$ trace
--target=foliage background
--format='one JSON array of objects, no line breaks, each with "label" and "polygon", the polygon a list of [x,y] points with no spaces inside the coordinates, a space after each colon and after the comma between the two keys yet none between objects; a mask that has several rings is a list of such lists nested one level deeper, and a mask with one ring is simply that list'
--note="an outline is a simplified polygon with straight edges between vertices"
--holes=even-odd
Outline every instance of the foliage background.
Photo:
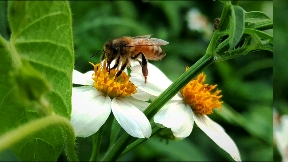
[{"label": "foliage background", "polygon": [[[89,58],[92,54],[101,49],[106,41],[123,36],[136,36],[150,34],[154,37],[163,39],[169,42],[169,45],[163,47],[167,54],[163,60],[158,62],[150,62],[159,67],[172,81],[178,78],[184,71],[186,66],[190,66],[198,60],[204,53],[210,40],[205,38],[203,33],[190,30],[188,27],[187,14],[190,9],[197,8],[204,14],[205,14],[212,25],[215,18],[220,17],[222,6],[221,2],[205,1],[181,1],[177,2],[173,1],[159,2],[120,1],[112,2],[88,2],[82,3],[71,1],[71,8],[73,15],[73,27],[75,51],[75,69],[84,72],[91,70],[91,66],[88,61],[99,62],[99,57]],[[224,111],[219,114],[215,113],[210,116],[223,126],[228,133],[235,141],[239,148],[243,160],[259,160],[263,161],[272,160],[272,78],[273,57],[271,52],[254,52],[245,56],[214,64],[206,69],[207,78],[209,83],[218,84],[219,89],[221,89],[225,103]],[[192,134],[188,138],[181,141],[170,141],[168,145],[159,137],[154,137],[149,140],[121,158],[121,160],[153,160],[157,161],[164,160],[231,160],[228,154],[223,151],[196,126],[194,126]],[[268,1],[247,2],[238,3],[247,11],[260,10],[273,19],[273,3]],[[90,156],[91,144],[91,139],[78,138],[79,146],[80,159],[88,160]],[[105,134],[109,134],[109,124],[106,124]],[[107,138],[103,143],[103,147],[109,142]],[[106,149],[102,149],[103,154]]]},{"label": "foliage background", "polygon": [[[118,1],[114,2],[98,1],[90,1],[84,2],[70,1],[72,14],[75,55],[75,68],[83,73],[93,68],[88,62],[99,62],[99,56],[89,58],[93,54],[103,48],[104,43],[108,40],[123,36],[136,36],[150,34],[154,37],[163,39],[169,42],[169,45],[162,47],[168,55],[161,61],[152,63],[157,66],[172,80],[177,79],[184,71],[186,66],[190,66],[198,60],[204,53],[210,40],[205,38],[203,33],[190,30],[186,19],[188,11],[193,8],[198,8],[208,19],[212,25],[215,18],[220,17],[222,6],[221,2],[207,1],[168,1],[164,2],[158,1]],[[212,119],[222,125],[238,146],[243,160],[258,161],[272,161],[273,155],[272,125],[273,87],[273,55],[269,52],[254,52],[244,56],[222,62],[218,62],[208,67],[205,71],[209,83],[218,84],[218,88],[222,90],[224,105],[222,112],[209,115]],[[150,160],[159,161],[168,160],[172,161],[179,160],[232,160],[228,154],[222,150],[195,125],[189,138],[179,141],[169,141],[169,145],[159,137],[153,137],[124,156],[119,160],[137,160],[146,161]],[[238,2],[247,11],[260,10],[273,19],[273,1],[264,1],[250,2]],[[79,158],[86,161],[90,158],[92,146],[92,138],[77,138]],[[109,143],[109,134],[112,116],[105,125],[101,154],[105,152]],[[279,99],[277,103],[281,107],[287,107],[287,102],[284,102],[282,86],[287,87],[285,79],[276,86],[275,91],[279,92]],[[7,21],[5,17],[6,3],[1,1],[0,23]],[[9,38],[9,32],[1,28],[1,35],[7,39]],[[8,151],[8,155],[10,159],[16,158]],[[58,160],[67,160],[63,154]],[[285,65],[279,69],[287,69]],[[282,31],[288,27],[281,27]],[[282,76],[281,72],[275,76]],[[274,31],[268,31],[271,35]],[[276,149],[276,157],[278,153]],[[2,154],[0,157],[6,156]]]},{"label": "foliage background", "polygon": [[[288,2],[286,1],[277,0],[275,1],[274,2],[275,16],[275,21],[274,25],[275,35],[276,38],[274,42],[275,42],[274,53],[275,53],[273,71],[273,103],[274,107],[279,113],[280,114],[288,115],[288,97],[287,93],[288,89],[288,75],[287,71],[288,67],[287,61],[288,59],[287,50],[288,34],[288,23],[287,18],[288,10],[287,12]],[[277,149],[274,149],[274,161],[279,161],[282,159],[281,158]]]}]

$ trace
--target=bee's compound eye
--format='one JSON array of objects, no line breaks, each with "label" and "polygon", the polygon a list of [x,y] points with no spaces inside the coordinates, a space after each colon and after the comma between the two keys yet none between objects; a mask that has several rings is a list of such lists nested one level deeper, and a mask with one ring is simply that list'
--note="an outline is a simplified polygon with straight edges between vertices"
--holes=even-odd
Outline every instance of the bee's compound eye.
[{"label": "bee's compound eye", "polygon": [[116,47],[112,47],[112,50],[113,54],[117,54],[118,52],[117,48]]}]

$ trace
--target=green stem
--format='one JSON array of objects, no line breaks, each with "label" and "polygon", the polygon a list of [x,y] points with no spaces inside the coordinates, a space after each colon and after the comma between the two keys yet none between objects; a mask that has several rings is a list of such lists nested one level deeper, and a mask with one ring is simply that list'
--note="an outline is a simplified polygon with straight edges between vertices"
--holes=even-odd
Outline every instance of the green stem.
[{"label": "green stem", "polygon": [[[148,140],[147,138],[140,138],[142,139],[138,139],[136,140],[126,147],[126,149],[122,152],[121,156],[122,156],[128,152],[132,149],[144,142]],[[161,128],[155,125],[155,126],[152,131],[152,135],[150,136],[153,136],[163,129],[164,128]]]},{"label": "green stem", "polygon": [[89,161],[97,161],[97,160],[99,153],[100,147],[102,136],[103,131],[103,127],[102,127],[94,134],[93,135],[93,145],[92,154]]},{"label": "green stem", "polygon": [[8,132],[2,135],[0,139],[0,152],[10,147],[19,142],[27,137],[32,135],[50,126],[56,125],[60,125],[67,130],[67,141],[66,152],[67,156],[70,161],[78,161],[74,148],[75,143],[75,134],[73,128],[70,123],[68,119],[59,115],[55,114],[38,119],[37,119],[23,125],[19,126],[19,127]]},{"label": "green stem", "polygon": [[210,54],[206,54],[201,58],[185,72],[173,83],[162,93],[150,104],[144,112],[148,119],[150,120],[160,109],[164,104],[172,98],[186,85],[199,73],[205,68],[214,62],[214,57]]},{"label": "green stem", "polygon": [[[158,112],[161,107],[178,93],[181,88],[185,86],[188,82],[205,68],[214,62],[214,57],[210,53],[206,54],[201,58],[185,72],[173,83],[159,96],[150,104],[144,112],[148,119],[150,119]],[[133,139],[133,137],[129,136],[126,132],[125,134],[121,136],[118,140],[107,152],[103,158],[102,161],[108,161],[115,160],[120,156],[122,152]]]},{"label": "green stem", "polygon": [[131,140],[133,140],[133,137],[132,137],[128,134],[125,132],[126,133],[122,135],[116,142],[107,152],[104,156],[101,161],[116,161],[117,159],[121,154],[124,149],[125,151],[126,146],[128,145]]},{"label": "green stem", "polygon": [[115,143],[120,132],[122,128],[120,126],[115,118],[114,117],[111,129],[110,139],[110,143],[108,148],[111,148],[114,144]]}]

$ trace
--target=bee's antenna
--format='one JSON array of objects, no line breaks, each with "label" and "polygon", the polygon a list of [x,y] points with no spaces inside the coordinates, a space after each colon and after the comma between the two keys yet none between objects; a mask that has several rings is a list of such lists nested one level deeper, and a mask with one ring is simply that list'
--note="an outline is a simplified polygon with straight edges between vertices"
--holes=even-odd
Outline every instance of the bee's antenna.
[{"label": "bee's antenna", "polygon": [[91,56],[89,57],[91,58],[101,51],[103,51],[105,55],[105,51],[104,50],[100,50],[98,51]]}]

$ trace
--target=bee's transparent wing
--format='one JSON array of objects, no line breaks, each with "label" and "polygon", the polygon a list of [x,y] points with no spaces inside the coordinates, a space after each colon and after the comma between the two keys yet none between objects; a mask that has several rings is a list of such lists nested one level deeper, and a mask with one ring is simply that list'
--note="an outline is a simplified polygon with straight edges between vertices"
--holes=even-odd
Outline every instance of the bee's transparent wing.
[{"label": "bee's transparent wing", "polygon": [[143,36],[133,37],[133,41],[129,44],[127,45],[130,46],[157,46],[166,45],[170,43],[161,39],[154,38],[150,38],[151,35],[145,35]]},{"label": "bee's transparent wing", "polygon": [[133,37],[133,39],[149,39],[152,34],[148,35],[146,35]]}]

